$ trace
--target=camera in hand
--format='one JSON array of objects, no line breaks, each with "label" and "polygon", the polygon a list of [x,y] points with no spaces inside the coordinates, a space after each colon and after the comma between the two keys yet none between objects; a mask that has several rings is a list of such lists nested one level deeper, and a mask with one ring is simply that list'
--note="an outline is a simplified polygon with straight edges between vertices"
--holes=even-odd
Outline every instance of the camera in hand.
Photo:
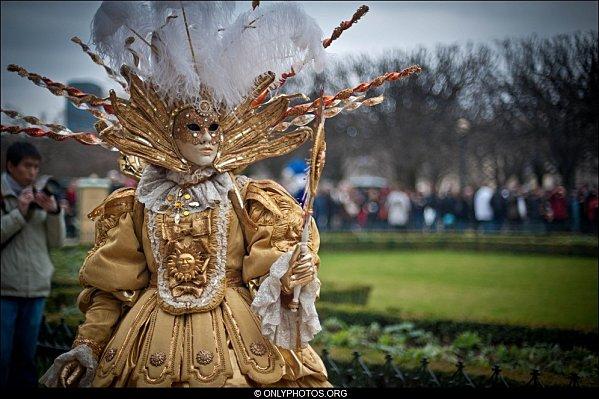
[{"label": "camera in hand", "polygon": [[[33,193],[42,192],[49,196],[54,196],[58,200],[60,192],[62,188],[59,182],[50,176],[44,176],[36,182],[36,183],[33,187]],[[36,202],[30,202],[30,208],[36,209],[42,209]]]}]

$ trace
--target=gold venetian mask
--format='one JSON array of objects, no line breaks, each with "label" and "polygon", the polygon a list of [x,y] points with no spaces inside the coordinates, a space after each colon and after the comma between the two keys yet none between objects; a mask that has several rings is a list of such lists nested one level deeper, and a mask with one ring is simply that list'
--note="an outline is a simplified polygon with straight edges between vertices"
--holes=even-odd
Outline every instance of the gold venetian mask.
[{"label": "gold venetian mask", "polygon": [[173,123],[173,130],[172,134],[176,145],[183,158],[200,167],[204,167],[211,166],[216,158],[219,145],[222,139],[219,116],[213,109],[210,103],[206,100],[202,100],[197,108],[193,106],[185,106],[179,110],[175,115]]}]

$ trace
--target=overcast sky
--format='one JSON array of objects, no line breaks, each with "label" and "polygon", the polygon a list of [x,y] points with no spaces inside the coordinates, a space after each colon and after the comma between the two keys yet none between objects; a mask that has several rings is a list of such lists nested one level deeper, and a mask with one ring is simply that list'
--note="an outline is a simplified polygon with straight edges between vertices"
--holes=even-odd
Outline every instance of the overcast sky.
[{"label": "overcast sky", "polygon": [[[444,2],[411,1],[403,2],[386,1],[340,2],[301,2],[307,13],[315,18],[327,37],[341,20],[348,19],[362,3],[370,7],[369,13],[329,48],[331,52],[342,55],[348,53],[367,52],[375,56],[390,48],[412,49],[419,46],[431,47],[440,44],[473,42],[477,43],[512,37],[523,37],[535,34],[542,37],[578,31],[597,30],[598,1],[489,1]],[[89,40],[89,25],[100,1],[40,2],[21,2],[1,1],[1,101],[2,105],[30,115],[46,115],[48,119],[55,119],[64,108],[65,100],[54,96],[12,73],[6,72],[6,66],[14,62],[29,70],[63,83],[73,79],[92,81],[107,89],[113,87],[113,82],[105,77],[103,70],[95,64],[69,39],[77,35],[85,41]],[[250,7],[250,1],[238,2],[238,7]]]}]

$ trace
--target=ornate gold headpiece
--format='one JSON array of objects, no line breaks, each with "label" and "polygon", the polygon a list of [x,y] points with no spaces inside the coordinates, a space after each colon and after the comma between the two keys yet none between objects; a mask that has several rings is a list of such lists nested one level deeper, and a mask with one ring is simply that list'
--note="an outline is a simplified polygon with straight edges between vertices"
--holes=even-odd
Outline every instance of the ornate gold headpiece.
[{"label": "ornate gold headpiece", "polygon": [[112,145],[126,155],[139,157],[148,163],[156,164],[175,171],[189,171],[191,165],[180,153],[175,142],[175,137],[191,141],[195,138],[184,129],[191,124],[208,125],[208,130],[218,132],[219,146],[217,155],[213,166],[220,172],[236,169],[264,159],[285,154],[295,149],[309,138],[312,130],[305,126],[284,134],[271,131],[285,116],[289,103],[288,96],[280,96],[261,106],[252,107],[252,102],[274,81],[274,74],[270,73],[262,75],[256,79],[254,89],[242,103],[232,110],[228,111],[222,106],[219,112],[213,108],[211,100],[203,100],[198,108],[189,104],[169,107],[156,93],[150,85],[145,83],[128,69],[121,72],[127,78],[130,88],[130,100],[125,100],[117,97],[113,90],[110,94],[110,103],[119,122],[111,125],[104,120],[97,121],[96,127],[102,140]]},{"label": "ornate gold headpiece", "polygon": [[[138,178],[147,163],[182,172],[189,172],[192,165],[183,157],[176,144],[176,140],[194,143],[198,141],[197,132],[207,128],[219,146],[213,165],[219,172],[234,170],[261,160],[286,154],[294,150],[312,136],[312,129],[307,126],[314,118],[317,110],[322,109],[322,118],[331,118],[343,111],[353,111],[362,105],[371,106],[381,103],[383,96],[365,98],[365,93],[370,89],[408,76],[421,70],[416,66],[379,76],[371,81],[316,100],[290,106],[290,100],[299,97],[309,100],[305,95],[278,95],[265,100],[308,62],[317,61],[328,46],[368,11],[366,6],[360,7],[350,20],[342,22],[333,32],[331,37],[319,42],[320,27],[295,5],[287,2],[252,8],[256,18],[241,30],[232,28],[240,21],[244,21],[244,14],[231,23],[228,3],[206,2],[185,2],[192,9],[194,17],[207,19],[190,30],[182,1],[178,11],[175,2],[155,2],[148,8],[140,2],[103,2],[94,19],[92,39],[101,53],[110,57],[111,66],[107,66],[99,55],[94,53],[78,38],[71,39],[129,93],[129,99],[119,98],[113,90],[107,98],[99,98],[12,65],[7,68],[58,95],[66,97],[77,107],[89,111],[98,119],[95,125],[98,134],[87,132],[73,132],[61,125],[45,123],[34,117],[26,116],[10,110],[1,110],[10,117],[34,126],[1,126],[2,132],[17,133],[24,132],[33,136],[48,136],[57,140],[73,138],[83,143],[119,149],[123,156],[120,162],[121,171]],[[283,41],[296,51],[292,55],[296,69],[285,72],[290,59],[288,46],[272,46],[272,41]],[[166,21],[155,26],[147,23],[147,12],[154,12],[155,21]],[[197,57],[193,47],[201,42],[207,56]],[[272,67],[279,72],[261,73]],[[245,30],[251,28],[253,35],[246,35]],[[215,70],[225,79],[215,78]],[[305,39],[310,42],[306,54]],[[250,77],[262,73],[252,82]]]}]

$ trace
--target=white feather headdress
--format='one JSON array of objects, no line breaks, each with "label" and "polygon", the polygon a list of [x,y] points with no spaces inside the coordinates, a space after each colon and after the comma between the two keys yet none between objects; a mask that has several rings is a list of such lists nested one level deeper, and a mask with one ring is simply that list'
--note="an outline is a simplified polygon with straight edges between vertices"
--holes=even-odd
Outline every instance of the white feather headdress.
[{"label": "white feather headdress", "polygon": [[252,89],[255,77],[270,70],[278,76],[292,69],[297,71],[306,65],[313,65],[318,72],[324,68],[325,53],[322,43],[323,33],[314,19],[306,14],[298,4],[289,2],[268,4],[235,15],[235,2],[166,1],[148,2],[122,2],[104,1],[98,10],[92,23],[92,41],[99,53],[109,59],[110,66],[117,70],[123,65],[129,66],[138,76],[154,84],[158,93],[168,101],[199,102],[202,87],[211,90],[214,102],[222,102],[229,108],[235,106]]}]

